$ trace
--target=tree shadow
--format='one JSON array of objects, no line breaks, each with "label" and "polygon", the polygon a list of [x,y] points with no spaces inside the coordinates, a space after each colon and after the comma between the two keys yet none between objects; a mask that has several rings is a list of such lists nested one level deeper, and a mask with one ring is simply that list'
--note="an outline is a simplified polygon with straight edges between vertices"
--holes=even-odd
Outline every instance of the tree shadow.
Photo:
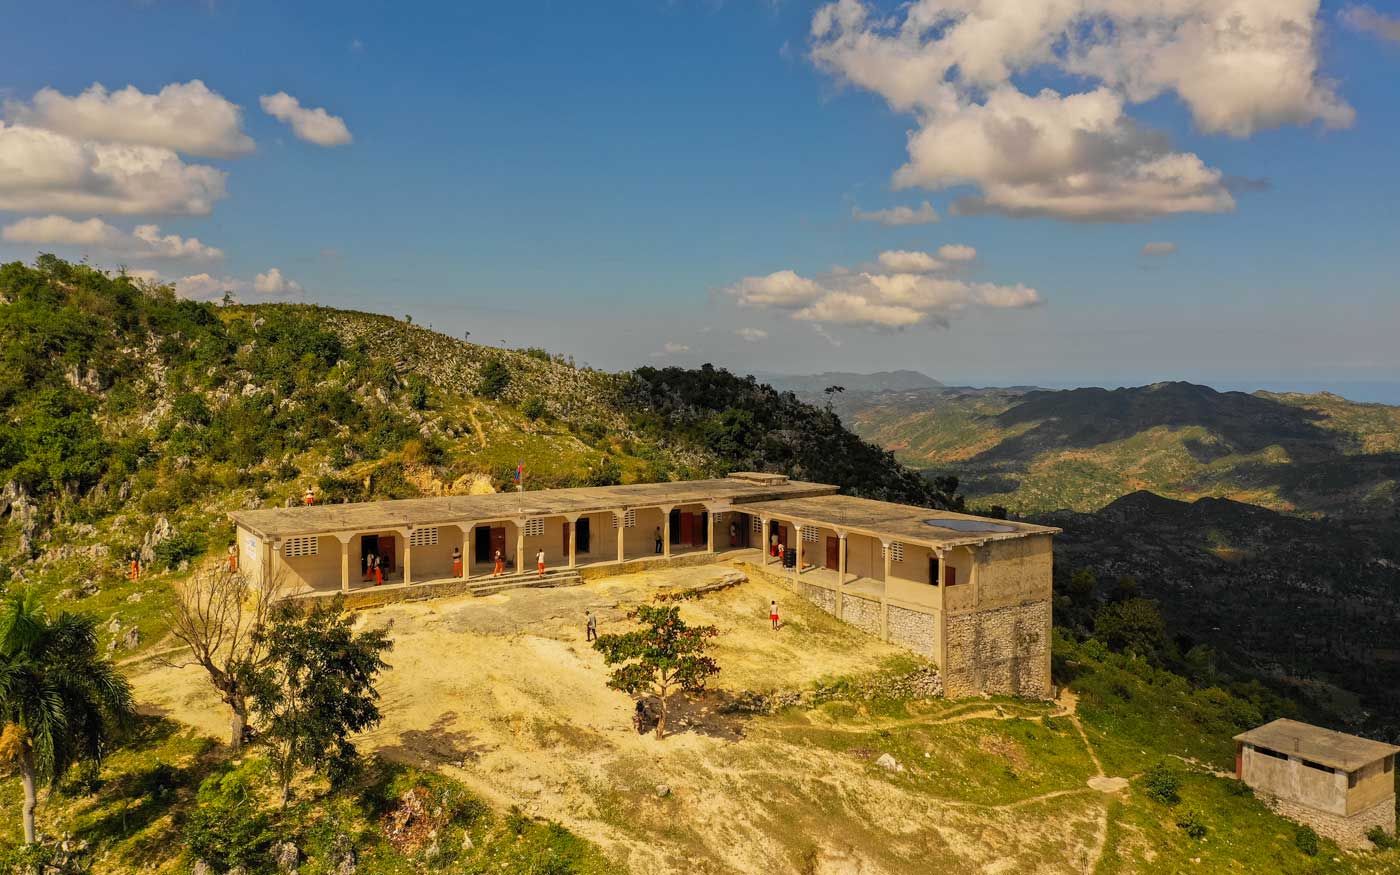
[{"label": "tree shadow", "polygon": [[[667,735],[689,733],[729,741],[738,741],[744,737],[746,724],[752,719],[753,713],[741,707],[735,695],[725,690],[714,689],[695,695],[673,695],[669,705],[666,730]],[[643,699],[652,714],[659,714],[659,705],[654,698]]]},{"label": "tree shadow", "polygon": [[442,765],[461,765],[478,761],[482,755],[495,750],[494,746],[479,743],[474,734],[453,728],[459,715],[454,712],[447,712],[437,717],[428,728],[407,730],[399,734],[398,744],[379,748],[379,754],[390,760],[429,769]]}]

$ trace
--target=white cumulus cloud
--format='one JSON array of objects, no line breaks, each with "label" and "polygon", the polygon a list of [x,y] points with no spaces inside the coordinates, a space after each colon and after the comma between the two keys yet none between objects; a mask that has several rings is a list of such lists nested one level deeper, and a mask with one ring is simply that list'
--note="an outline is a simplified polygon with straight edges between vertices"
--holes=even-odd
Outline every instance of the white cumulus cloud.
[{"label": "white cumulus cloud", "polygon": [[89,247],[125,257],[200,260],[218,260],[224,254],[220,249],[203,244],[198,238],[186,238],[176,234],[161,234],[159,227],[153,224],[137,225],[129,233],[96,217],[80,221],[57,215],[22,219],[4,227],[0,234],[6,241],[42,245]]},{"label": "white cumulus cloud", "polygon": [[20,124],[52,131],[75,139],[160,147],[189,155],[228,158],[250,153],[255,142],[242,131],[242,108],[207,87],[198,79],[185,83],[170,83],[155,94],[145,93],[133,86],[110,92],[101,84],[95,84],[76,96],[67,96],[52,88],[41,88],[28,103],[9,101],[5,107],[7,117]]},{"label": "white cumulus cloud", "polygon": [[977,257],[977,250],[971,246],[960,244],[946,244],[939,247],[937,251],[938,257],[948,262],[967,262],[974,261]]},{"label": "white cumulus cloud", "polygon": [[1366,5],[1347,6],[1341,13],[1342,20],[1350,27],[1361,32],[1370,33],[1389,41],[1400,42],[1400,16],[1385,15]]},{"label": "white cumulus cloud", "polygon": [[1024,285],[1000,285],[931,274],[930,262],[938,261],[925,253],[888,251],[877,258],[878,269],[867,270],[835,269],[818,278],[803,277],[790,270],[741,279],[726,289],[740,306],[775,310],[799,321],[823,324],[846,324],[878,329],[900,329],[918,325],[943,325],[973,309],[997,310],[1030,308],[1043,302],[1038,290]]},{"label": "white cumulus cloud", "polygon": [[858,221],[873,221],[885,226],[894,227],[936,223],[941,219],[929,201],[925,201],[917,208],[902,205],[890,208],[871,211],[866,211],[856,207],[852,210],[853,217]]},{"label": "white cumulus cloud", "polygon": [[323,108],[304,108],[298,99],[284,92],[260,97],[260,104],[265,112],[290,126],[297,137],[317,145],[328,147],[349,144],[353,138],[342,118],[330,114]]},{"label": "white cumulus cloud", "polygon": [[[1109,0],[1046,0],[1034,4],[982,0],[915,0],[890,16],[874,14],[861,0],[839,0],[819,8],[812,20],[810,57],[816,65],[839,79],[882,96],[894,110],[913,114],[918,125],[908,139],[909,161],[894,174],[896,188],[973,186],[978,193],[954,203],[954,213],[988,212],[1089,221],[1138,220],[1189,212],[1223,212],[1235,207],[1222,175],[1194,154],[1173,149],[1165,135],[1135,122],[1125,108],[1169,94],[1184,103],[1199,131],[1237,137],[1286,124],[1350,125],[1354,113],[1319,69],[1319,0],[1162,0],[1149,4]],[[1089,83],[1082,93],[1022,92],[1017,78],[1036,70]]]},{"label": "white cumulus cloud", "polygon": [[214,276],[206,272],[184,276],[174,282],[177,291],[187,297],[197,299],[215,299],[228,292],[239,298],[254,295],[275,298],[293,298],[301,296],[304,290],[300,284],[285,277],[278,268],[274,267],[256,275],[252,281],[230,276]]},{"label": "white cumulus cloud", "polygon": [[210,166],[185,164],[173,150],[155,146],[82,140],[55,131],[0,121],[0,211],[95,214],[209,214],[215,203],[226,195],[226,174]]},{"label": "white cumulus cloud", "polygon": [[943,269],[947,265],[925,252],[893,250],[882,252],[878,255],[877,260],[881,267],[897,273],[927,273]]}]

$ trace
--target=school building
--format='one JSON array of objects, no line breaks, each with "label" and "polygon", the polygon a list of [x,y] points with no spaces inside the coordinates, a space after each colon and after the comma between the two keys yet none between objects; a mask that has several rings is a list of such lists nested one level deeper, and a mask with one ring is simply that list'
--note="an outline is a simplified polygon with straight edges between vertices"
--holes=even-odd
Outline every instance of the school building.
[{"label": "school building", "polygon": [[[816,606],[870,634],[920,653],[938,664],[948,694],[994,693],[1044,699],[1051,695],[1050,666],[1052,538],[1058,529],[840,495],[837,487],[762,473],[739,473],[718,479],[234,511],[240,566],[280,579],[305,599],[362,593],[372,587],[379,598],[433,590],[460,591],[461,583],[490,577],[498,553],[511,573],[527,573],[542,548],[549,568],[588,576],[667,564],[727,561],[776,578]],[[370,581],[372,555],[386,576],[382,588]],[[461,555],[461,575],[454,574],[454,549]]]}]

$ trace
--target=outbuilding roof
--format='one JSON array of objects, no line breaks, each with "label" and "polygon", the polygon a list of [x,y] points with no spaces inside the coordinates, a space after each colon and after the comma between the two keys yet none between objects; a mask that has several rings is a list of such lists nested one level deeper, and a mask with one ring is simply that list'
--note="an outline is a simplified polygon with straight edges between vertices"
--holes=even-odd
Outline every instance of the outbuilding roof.
[{"label": "outbuilding roof", "polygon": [[1281,718],[1235,736],[1234,740],[1309,760],[1327,766],[1350,772],[1400,751],[1400,747],[1285,718]]}]

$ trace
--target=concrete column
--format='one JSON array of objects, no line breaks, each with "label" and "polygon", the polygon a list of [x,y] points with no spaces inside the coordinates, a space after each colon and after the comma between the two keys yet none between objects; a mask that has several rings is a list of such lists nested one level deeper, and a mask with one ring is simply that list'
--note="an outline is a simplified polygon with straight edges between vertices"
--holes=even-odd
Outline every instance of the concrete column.
[{"label": "concrete column", "polygon": [[708,530],[707,539],[707,553],[712,554],[716,553],[715,546],[715,542],[717,527],[716,522],[718,515],[712,510],[707,509]]},{"label": "concrete column", "polygon": [[667,507],[661,509],[663,518],[663,557],[668,560],[671,558],[671,545],[670,536],[671,532],[670,517],[671,508]]},{"label": "concrete column", "polygon": [[799,525],[795,525],[796,539],[796,553],[794,565],[794,577],[800,577],[803,567],[803,550],[805,526]]},{"label": "concrete column", "polygon": [[350,588],[350,573],[349,544],[351,536],[337,536],[341,546],[341,588],[343,593],[348,593]]},{"label": "concrete column", "polygon": [[760,517],[761,525],[760,549],[761,549],[761,563],[764,567],[769,564],[770,556],[770,519],[766,517]]},{"label": "concrete column", "polygon": [[411,584],[412,562],[411,530],[404,530],[400,532],[403,540],[403,566],[404,570],[403,581],[405,585]]},{"label": "concrete column", "polygon": [[882,546],[885,587],[882,591],[881,600],[880,635],[881,641],[888,641],[888,612],[887,589],[891,574],[892,554],[891,543],[882,541]]},{"label": "concrete column", "polygon": [[462,534],[463,579],[470,579],[471,571],[474,560],[474,524],[469,524],[458,527]]},{"label": "concrete column", "polygon": [[515,574],[524,574],[524,554],[525,546],[524,525],[523,521],[517,521],[517,538],[515,568]]},{"label": "concrete column", "polygon": [[612,511],[616,520],[617,530],[617,560],[619,564],[625,562],[625,510]]},{"label": "concrete column", "polygon": [[843,532],[838,533],[839,543],[838,572],[838,585],[843,587],[847,579],[848,560],[847,551],[847,534]]},{"label": "concrete column", "polygon": [[568,537],[569,541],[568,550],[568,566],[571,570],[576,567],[576,544],[577,536],[576,527],[577,517],[568,519]]}]

